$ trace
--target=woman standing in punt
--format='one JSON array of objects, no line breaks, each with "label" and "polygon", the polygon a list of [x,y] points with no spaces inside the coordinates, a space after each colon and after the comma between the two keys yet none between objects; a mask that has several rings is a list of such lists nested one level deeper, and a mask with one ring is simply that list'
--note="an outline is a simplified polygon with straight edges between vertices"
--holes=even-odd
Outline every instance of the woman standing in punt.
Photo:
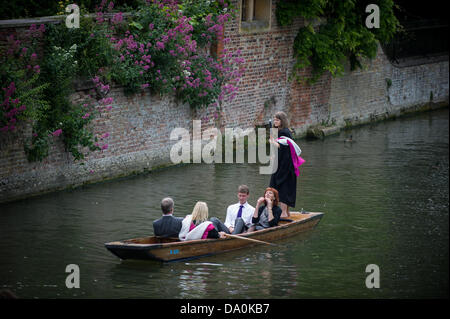
[{"label": "woman standing in punt", "polygon": [[[278,163],[277,170],[272,175],[270,181],[270,186],[278,191],[280,204],[282,211],[281,217],[290,217],[289,207],[295,207],[296,197],[297,176],[295,170],[291,153],[290,145],[284,145],[279,143],[271,136],[269,141],[278,148]],[[274,117],[274,127],[278,129],[278,138],[285,137],[292,139],[292,135],[288,127],[288,121],[286,113],[282,112],[277,112]]]}]

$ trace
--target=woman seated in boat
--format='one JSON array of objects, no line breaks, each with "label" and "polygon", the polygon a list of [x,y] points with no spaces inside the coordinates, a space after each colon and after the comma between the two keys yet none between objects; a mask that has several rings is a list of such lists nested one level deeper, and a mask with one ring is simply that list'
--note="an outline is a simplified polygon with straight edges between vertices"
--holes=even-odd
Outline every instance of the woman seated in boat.
[{"label": "woman seated in boat", "polygon": [[196,204],[191,215],[187,215],[182,222],[182,226],[181,230],[179,234],[179,239],[183,241],[188,240],[202,239],[213,238],[225,238],[225,232],[218,232],[215,228],[212,222],[208,221],[208,207],[206,203],[198,201]]},{"label": "woman seated in boat", "polygon": [[279,200],[278,190],[268,187],[265,191],[264,196],[258,199],[252,219],[253,224],[248,231],[252,231],[259,230],[271,227],[277,226],[282,212],[281,208],[278,206]]}]

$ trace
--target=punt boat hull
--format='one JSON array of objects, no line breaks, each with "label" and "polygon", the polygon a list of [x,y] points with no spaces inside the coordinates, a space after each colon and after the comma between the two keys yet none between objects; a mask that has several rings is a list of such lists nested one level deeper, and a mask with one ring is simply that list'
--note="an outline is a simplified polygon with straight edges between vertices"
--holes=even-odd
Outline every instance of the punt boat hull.
[{"label": "punt boat hull", "polygon": [[[121,259],[152,260],[167,262],[178,261],[202,257],[252,246],[259,244],[253,241],[230,237],[223,239],[209,239],[184,241],[180,241],[176,238],[163,238],[154,236],[105,243],[105,246],[108,250]],[[239,234],[239,236],[272,243],[279,239],[285,238],[313,228],[316,226],[322,217],[324,213],[307,213],[291,212],[290,221],[280,221],[278,226],[248,233]]]}]

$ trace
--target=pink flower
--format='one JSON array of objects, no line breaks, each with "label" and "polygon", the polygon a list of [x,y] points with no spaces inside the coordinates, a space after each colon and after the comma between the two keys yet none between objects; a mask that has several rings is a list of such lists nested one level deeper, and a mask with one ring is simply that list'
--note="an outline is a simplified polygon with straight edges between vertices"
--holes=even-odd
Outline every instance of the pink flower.
[{"label": "pink flower", "polygon": [[82,115],[82,119],[87,119],[90,115],[90,113],[86,113],[83,117]]},{"label": "pink flower", "polygon": [[107,97],[109,98],[104,98],[101,100],[100,101],[101,104],[105,105],[112,104],[114,101],[115,100],[111,97]]},{"label": "pink flower", "polygon": [[158,41],[157,43],[156,41],[156,47],[161,50],[165,48],[165,47],[164,43]]},{"label": "pink flower", "polygon": [[103,150],[107,149],[108,148],[108,144],[104,144],[101,148]]},{"label": "pink flower", "polygon": [[109,85],[105,85],[101,84],[101,92],[105,93],[109,91],[110,90],[110,86]]},{"label": "pink flower", "polygon": [[37,54],[36,53],[32,53],[30,57],[31,60],[33,60],[37,58]]},{"label": "pink flower", "polygon": [[103,133],[102,138],[106,138],[109,137],[109,133],[108,132],[104,134]]},{"label": "pink flower", "polygon": [[103,13],[101,12],[96,12],[96,17],[97,15],[96,20],[98,24],[100,24],[104,22],[105,21],[103,17]]},{"label": "pink flower", "polygon": [[112,22],[113,24],[117,24],[123,21],[123,17],[122,12],[120,12],[116,14],[113,17]]},{"label": "pink flower", "polygon": [[56,137],[60,135],[62,133],[62,129],[58,129],[57,131],[56,129],[53,133],[52,131],[52,135]]}]

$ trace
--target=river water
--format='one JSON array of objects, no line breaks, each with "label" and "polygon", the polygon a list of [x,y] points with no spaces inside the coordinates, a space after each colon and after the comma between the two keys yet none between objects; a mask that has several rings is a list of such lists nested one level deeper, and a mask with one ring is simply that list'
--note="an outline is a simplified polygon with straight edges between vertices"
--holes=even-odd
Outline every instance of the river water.
[{"label": "river water", "polygon": [[[121,261],[103,247],[104,242],[153,235],[152,221],[160,217],[160,199],[169,195],[175,199],[175,215],[182,216],[190,213],[196,201],[202,200],[208,203],[210,214],[224,220],[227,206],[237,201],[236,190],[239,184],[246,183],[251,189],[250,202],[253,206],[269,182],[269,176],[259,174],[258,164],[195,164],[173,167],[142,175],[82,187],[0,205],[0,290],[9,289],[21,298],[437,298],[448,297],[449,237],[449,111],[444,109],[343,131],[338,135],[315,141],[299,140],[306,163],[302,166],[298,186],[296,210],[320,211],[326,213],[314,230],[280,241],[278,247],[260,246],[184,262],[166,263],[139,261]],[[65,284],[67,264],[77,264],[80,270],[80,289],[68,289]],[[377,264],[380,275],[380,288],[369,289],[365,286],[368,264]],[[350,144],[343,141],[351,135],[355,142]]]}]

